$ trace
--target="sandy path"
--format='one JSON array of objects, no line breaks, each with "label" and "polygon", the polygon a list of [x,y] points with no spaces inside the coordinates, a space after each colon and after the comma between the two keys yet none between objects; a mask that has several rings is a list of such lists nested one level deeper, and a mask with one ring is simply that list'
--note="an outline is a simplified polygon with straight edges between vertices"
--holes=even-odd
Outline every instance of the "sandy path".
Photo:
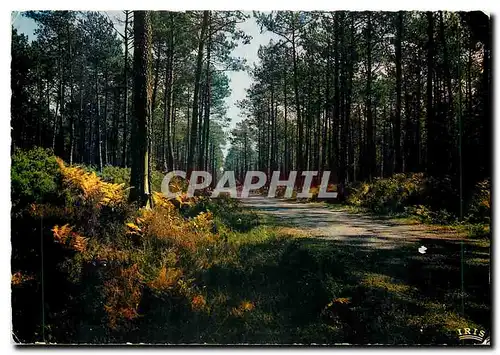
[{"label": "sandy path", "polygon": [[381,249],[390,248],[406,243],[416,243],[426,239],[449,239],[457,241],[461,239],[457,232],[442,227],[419,224],[406,224],[393,219],[376,217],[360,213],[351,213],[342,208],[331,209],[322,203],[303,203],[259,196],[255,196],[242,200],[244,205],[253,209],[260,213],[266,214],[272,217],[278,226],[293,228],[296,232],[303,233],[308,236],[317,238],[337,240],[354,243]]}]

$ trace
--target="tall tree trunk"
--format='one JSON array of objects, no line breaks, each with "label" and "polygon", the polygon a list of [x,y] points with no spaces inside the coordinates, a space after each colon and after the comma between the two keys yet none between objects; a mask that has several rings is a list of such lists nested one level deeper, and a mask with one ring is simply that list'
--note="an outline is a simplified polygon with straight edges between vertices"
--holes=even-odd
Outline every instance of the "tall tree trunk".
[{"label": "tall tree trunk", "polygon": [[482,137],[483,145],[481,166],[484,166],[484,170],[482,171],[481,178],[487,177],[491,177],[491,153],[492,131],[491,126],[492,122],[490,100],[492,82],[491,77],[491,32],[491,20],[483,14],[483,18],[486,22],[486,37],[483,44],[483,68],[481,90],[482,102],[484,109],[482,120]]},{"label": "tall tree trunk", "polygon": [[[450,72],[450,67],[453,63],[450,63],[447,43],[445,35],[444,16],[442,11],[440,11],[439,24],[439,29],[440,43],[443,50],[443,69],[444,73],[443,88],[443,96],[447,96],[447,101],[446,110],[444,100],[442,104],[443,112],[440,116],[441,134],[439,138],[439,143],[440,147],[437,151],[438,157],[440,158],[438,166],[442,167],[442,171],[445,173],[449,173],[453,167],[449,163],[451,160],[451,139],[450,130],[453,124],[455,113],[453,101],[453,93],[452,80]],[[446,85],[446,95],[444,95],[444,86]]]},{"label": "tall tree trunk", "polygon": [[80,84],[80,100],[78,117],[80,134],[79,141],[79,159],[80,163],[84,163],[85,149],[85,133],[84,110],[84,92],[85,74],[83,60],[82,62],[82,80]]},{"label": "tall tree trunk", "polygon": [[360,180],[364,178],[365,176],[365,171],[366,167],[364,166],[365,160],[364,155],[365,147],[363,139],[363,123],[361,119],[362,110],[361,105],[362,104],[358,104],[358,110],[357,108],[358,114],[358,175]]},{"label": "tall tree trunk", "polygon": [[190,139],[189,146],[189,150],[187,162],[188,176],[195,168],[195,159],[198,129],[199,99],[199,95],[201,83],[201,78],[203,58],[203,54],[204,44],[208,23],[209,11],[203,11],[203,18],[200,33],[197,57],[193,101]]},{"label": "tall tree trunk", "polygon": [[352,105],[353,99],[352,95],[353,89],[354,68],[355,54],[355,25],[353,13],[349,14],[350,18],[350,29],[349,52],[347,70],[348,74],[347,85],[347,92],[346,115],[346,122],[348,133],[349,138],[347,150],[348,157],[347,161],[348,165],[347,173],[348,181],[355,181],[354,150],[353,137],[354,125],[351,118]]},{"label": "tall tree trunk", "polygon": [[428,39],[427,46],[427,91],[426,108],[427,112],[426,123],[427,135],[426,160],[427,172],[431,174],[435,173],[434,164],[434,154],[436,153],[434,150],[434,122],[433,99],[433,77],[434,65],[433,61],[434,51],[434,44],[433,13],[429,11],[427,13],[427,19],[428,23],[427,32]]},{"label": "tall tree trunk", "polygon": [[[284,81],[283,85],[284,107],[284,157],[283,172],[288,175],[289,163],[288,139],[288,117],[287,104],[288,106],[287,97],[287,75],[286,66],[284,66],[283,75],[283,81]],[[285,63],[286,61],[286,55],[285,57]]]},{"label": "tall tree trunk", "polygon": [[440,24],[439,28],[440,38],[441,44],[443,48],[443,66],[447,88],[448,100],[448,106],[450,117],[451,119],[453,115],[453,103],[452,84],[450,70],[450,64],[449,57],[446,39],[445,35],[444,20],[443,11],[440,11],[440,16],[439,20]]},{"label": "tall tree trunk", "polygon": [[167,63],[165,75],[164,106],[164,115],[163,146],[163,164],[167,171],[170,171],[174,169],[174,162],[172,148],[172,139],[171,135],[173,104],[173,87],[174,43],[173,14],[170,12],[170,28],[168,42],[167,59]]},{"label": "tall tree trunk", "polygon": [[419,57],[418,61],[419,65],[419,69],[417,71],[417,86],[415,116],[415,134],[416,164],[416,171],[422,171],[422,156],[421,133],[421,91],[422,93],[421,86],[421,71],[420,67],[422,62],[420,56]]},{"label": "tall tree trunk", "polygon": [[372,24],[371,13],[368,12],[366,35],[367,49],[367,61],[366,98],[366,107],[367,127],[366,131],[367,137],[366,136],[367,145],[366,154],[367,158],[368,178],[371,181],[374,176],[376,163],[375,158],[374,130],[372,106],[372,68],[372,57],[371,59],[372,51]]},{"label": "tall tree trunk", "polygon": [[396,31],[395,54],[396,76],[396,106],[395,113],[394,132],[395,166],[395,172],[397,173],[402,172],[401,136],[401,112],[402,104],[401,100],[402,90],[402,60],[401,55],[403,24],[403,12],[399,11],[396,15]]},{"label": "tall tree trunk", "polygon": [[339,78],[340,74],[340,35],[339,12],[335,12],[334,19],[334,91],[333,106],[332,129],[332,136],[331,143],[332,151],[330,157],[331,160],[330,165],[330,169],[334,170],[336,174],[338,174],[339,160],[339,138],[340,116],[340,82]]},{"label": "tall tree trunk", "polygon": [[64,68],[63,51],[61,41],[59,37],[58,41],[59,70],[59,90],[58,107],[58,111],[56,108],[56,115],[54,118],[53,147],[55,154],[62,156],[64,148],[63,145],[64,138],[63,137],[63,124],[65,112],[65,83]]},{"label": "tall tree trunk", "polygon": [[131,188],[129,198],[131,202],[137,202],[139,206],[152,206],[150,190],[150,148],[149,150],[150,137],[148,137],[150,133],[149,127],[151,123],[151,98],[152,94],[151,89],[151,19],[149,11],[134,11],[134,58],[133,62],[134,82],[134,101],[133,105],[134,113],[132,119],[132,127],[134,134],[134,138],[132,141],[132,154],[133,154],[130,184]]},{"label": "tall tree trunk", "polygon": [[153,116],[155,107],[158,88],[159,82],[160,64],[161,60],[162,45],[160,40],[159,39],[157,43],[156,52],[157,56],[155,66],[154,65],[155,71],[154,76],[153,87],[151,103],[151,113]]},{"label": "tall tree trunk", "polygon": [[200,169],[203,168],[207,171],[206,159],[208,159],[208,144],[209,140],[210,120],[211,93],[211,73],[210,69],[211,57],[212,44],[211,33],[211,12],[209,12],[208,27],[207,45],[206,72],[206,88],[205,105],[203,122],[203,143],[201,151],[199,155],[199,161],[198,165]]},{"label": "tall tree trunk", "polygon": [[120,103],[120,99],[119,90],[115,88],[113,97],[114,96],[113,100],[114,104],[113,109],[113,122],[112,127],[113,125],[112,134],[112,150],[111,157],[112,163],[115,167],[117,165],[118,139],[118,127],[119,121]]},{"label": "tall tree trunk", "polygon": [[[173,169],[177,168],[180,161],[179,150],[179,143],[176,138],[177,131],[176,130],[176,124],[177,108],[176,104],[175,97],[172,97],[172,107],[171,128],[171,143],[173,154],[172,152]],[[175,151],[175,156],[174,154]]]},{"label": "tall tree trunk", "polygon": [[183,166],[184,169],[187,170],[188,155],[190,143],[191,121],[191,116],[190,111],[191,105],[189,99],[190,101],[190,87],[188,86],[187,90],[186,113],[186,119],[187,123],[186,124],[185,143]]},{"label": "tall tree trunk", "polygon": [[98,67],[96,62],[95,73],[95,90],[96,100],[95,104],[96,108],[95,107],[96,113],[96,136],[97,162],[99,171],[102,171],[103,164],[102,153],[102,143],[101,126],[100,107],[99,94],[98,71]]},{"label": "tall tree trunk", "polygon": [[122,152],[122,166],[127,168],[128,153],[128,149],[127,145],[128,141],[128,108],[129,104],[128,99],[128,55],[129,51],[128,47],[129,43],[128,28],[130,20],[130,15],[131,11],[125,10],[124,38],[124,47],[125,45],[124,54],[124,93],[123,121]]},{"label": "tall tree trunk", "polygon": [[300,101],[299,94],[298,71],[297,61],[296,46],[296,38],[295,19],[293,19],[292,40],[292,50],[293,72],[293,81],[295,101],[296,111],[298,137],[296,150],[297,154],[297,166],[300,176],[300,171],[304,170],[303,142],[303,129],[301,113]]},{"label": "tall tree trunk", "polygon": [[108,82],[108,76],[107,71],[104,76],[105,84],[104,110],[102,124],[102,134],[103,140],[102,147],[103,145],[102,161],[103,167],[109,163],[108,150],[108,128],[107,130],[108,114],[109,91]]},{"label": "tall tree trunk", "polygon": [[70,108],[69,112],[70,118],[70,128],[69,147],[68,156],[70,165],[74,164],[73,163],[74,147],[75,120],[75,116],[73,108],[73,95],[74,91],[73,86],[73,64],[72,51],[72,47],[70,39],[70,35],[69,24],[67,30],[69,45],[68,52],[69,50],[69,72],[70,94]]},{"label": "tall tree trunk", "polygon": [[[340,66],[341,67],[340,74],[340,84],[339,91],[340,95],[339,100],[340,127],[339,152],[338,180],[340,184],[340,189],[342,190],[346,180],[346,166],[347,146],[348,128],[347,105],[348,96],[347,89],[348,86],[347,81],[347,74],[346,70],[347,64],[347,45],[345,39],[345,33],[344,29],[345,21],[345,12],[340,12],[341,15],[339,25],[339,44],[340,46],[339,51],[342,58]],[[343,197],[341,193],[340,197]]]}]

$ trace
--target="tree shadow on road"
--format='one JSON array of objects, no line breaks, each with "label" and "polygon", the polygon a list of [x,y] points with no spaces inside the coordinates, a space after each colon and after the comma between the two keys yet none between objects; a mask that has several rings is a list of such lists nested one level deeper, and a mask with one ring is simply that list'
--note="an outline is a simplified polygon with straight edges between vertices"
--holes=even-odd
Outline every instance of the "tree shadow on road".
[{"label": "tree shadow on road", "polygon": [[[314,238],[279,238],[253,244],[245,244],[240,248],[238,265],[214,266],[203,276],[203,283],[211,293],[212,300],[224,293],[225,299],[236,304],[242,300],[251,300],[257,307],[239,320],[214,321],[218,328],[215,332],[209,324],[204,331],[214,342],[285,343],[416,344],[459,344],[456,328],[475,327],[490,330],[491,303],[489,279],[489,248],[467,243],[463,244],[463,259],[461,242],[426,238],[421,241],[427,245],[427,254],[419,254],[415,243],[376,249],[366,245],[366,236],[348,236],[348,240],[330,240]],[[227,332],[220,332],[231,327]]]}]

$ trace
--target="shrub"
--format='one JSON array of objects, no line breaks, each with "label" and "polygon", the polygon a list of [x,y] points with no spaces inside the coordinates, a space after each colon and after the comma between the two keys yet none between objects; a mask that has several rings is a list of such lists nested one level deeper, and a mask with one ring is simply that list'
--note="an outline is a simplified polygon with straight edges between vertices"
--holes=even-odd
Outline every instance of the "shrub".
[{"label": "shrub", "polygon": [[[312,195],[310,199],[308,200],[315,201],[321,199],[318,197],[319,195],[320,186],[312,186],[309,191]],[[328,192],[337,192],[338,190],[337,185],[335,184],[328,184],[326,190]]]},{"label": "shrub", "polygon": [[392,177],[383,179],[377,178],[371,183],[364,182],[348,188],[348,192],[347,202],[353,205],[363,207],[367,207],[378,213],[395,213],[404,211],[405,206],[418,204],[422,199],[423,192],[425,188],[423,174],[419,173],[413,174],[396,174]]},{"label": "shrub", "polygon": [[130,174],[131,168],[126,168],[108,165],[103,167],[102,171],[98,174],[100,178],[104,181],[117,184],[124,184],[125,187],[128,187],[130,182]]},{"label": "shrub", "polygon": [[[145,332],[164,324],[165,318],[155,318],[155,309],[166,314],[175,310],[182,313],[182,318],[189,322],[191,317],[203,315],[211,309],[204,290],[197,281],[201,274],[214,263],[227,255],[227,243],[222,236],[228,228],[216,228],[219,218],[230,219],[231,208],[237,206],[228,199],[229,207],[224,207],[222,202],[213,202],[201,197],[187,199],[185,194],[178,199],[168,200],[160,193],[153,193],[155,205],[153,209],[136,210],[126,202],[129,169],[106,167],[101,174],[81,166],[69,166],[43,149],[30,152],[17,152],[13,160],[13,198],[25,207],[13,225],[13,273],[12,283],[14,288],[38,297],[40,288],[40,278],[30,279],[28,275],[40,275],[40,237],[44,240],[46,303],[51,312],[46,319],[46,338],[60,342],[85,341],[111,341],[121,338],[145,318]],[[34,311],[29,297],[18,298],[14,306],[15,312],[28,326],[16,324],[16,331],[24,341],[35,341],[40,331],[40,312]],[[184,189],[182,181],[173,180],[173,191]],[[156,183],[159,187],[163,178],[162,174],[156,172]],[[215,217],[211,210],[216,211],[219,217]]]},{"label": "shrub", "polygon": [[[40,275],[40,235],[43,239],[45,282],[47,287],[45,298],[49,316],[45,319],[46,339],[59,342],[118,342],[123,339],[161,331],[199,322],[203,325],[215,312],[224,312],[227,317],[232,304],[214,305],[211,291],[206,288],[207,275],[212,268],[225,267],[236,259],[237,245],[231,241],[231,229],[240,230],[250,228],[257,223],[257,216],[244,210],[237,201],[226,197],[212,200],[206,196],[189,198],[184,194],[171,201],[158,192],[153,192],[154,208],[136,210],[126,202],[128,169],[106,167],[101,174],[82,166],[68,166],[60,159],[47,155],[57,178],[51,191],[59,197],[56,201],[48,198],[45,192],[39,192],[40,198],[31,198],[31,203],[13,227],[13,237],[22,248],[13,248],[13,273],[12,283],[15,290],[26,290],[32,297],[18,298],[14,306],[16,314],[23,314],[23,322],[34,325],[23,330],[21,338],[26,341],[38,341],[42,322],[39,313],[31,303],[33,295],[39,296],[40,281],[36,275]],[[254,306],[250,301],[235,309],[238,314],[251,314]],[[173,180],[172,191],[183,190],[185,186],[182,181]],[[28,246],[24,239],[28,235],[33,235],[33,243]],[[176,337],[167,331],[162,337],[169,339]],[[29,253],[33,254],[27,266],[26,261]],[[20,327],[16,322],[16,334]]]},{"label": "shrub", "polygon": [[482,224],[471,224],[467,225],[467,229],[468,235],[471,238],[484,239],[489,238],[491,237],[491,233],[490,226],[486,224],[487,225],[480,223]]},{"label": "shrub", "polygon": [[51,151],[41,148],[35,148],[28,151],[16,150],[12,156],[11,175],[11,190],[12,206],[13,212],[32,203],[40,203],[52,201],[58,197],[58,185],[60,177],[60,171],[55,156],[53,156]]},{"label": "shrub", "polygon": [[476,184],[471,202],[469,206],[469,211],[468,220],[473,223],[477,223],[481,222],[486,223],[490,223],[491,217],[491,181],[487,179]]},{"label": "shrub", "polygon": [[424,205],[417,205],[415,206],[409,206],[405,207],[406,214],[415,216],[423,222],[425,223],[442,224],[448,224],[456,222],[457,220],[456,216],[444,209],[442,209],[435,211],[428,207]]},{"label": "shrub", "polygon": [[[118,184],[124,184],[125,187],[129,188],[131,168],[127,168],[112,166],[107,166],[103,167],[102,172],[98,173],[98,176],[102,178],[104,181],[113,183]],[[157,170],[153,170],[151,180],[152,190],[156,192],[161,192],[161,184],[163,180],[165,174]],[[171,188],[172,193],[177,191],[175,188]],[[178,182],[178,180],[174,179],[171,183]]]},{"label": "shrub", "polygon": [[424,189],[422,199],[422,203],[434,210],[445,210],[453,214],[458,215],[460,210],[459,203],[458,181],[455,180],[448,176],[440,177],[440,178],[428,176],[424,181]]},{"label": "shrub", "polygon": [[189,217],[195,216],[202,212],[211,212],[213,215],[215,220],[221,224],[227,226],[233,230],[242,232],[247,231],[258,225],[258,216],[253,212],[242,208],[240,201],[229,197],[225,195],[220,195],[219,197],[213,199],[207,196],[195,197],[195,202],[181,210],[184,216]]},{"label": "shrub", "polygon": [[62,160],[63,159],[55,158],[58,164],[63,177],[64,184],[70,189],[74,190],[75,194],[84,201],[91,201],[97,203],[98,206],[109,206],[113,207],[124,203],[125,197],[124,188],[125,184],[110,183],[106,182],[99,178],[95,172],[87,172],[83,168],[76,166],[66,166]]},{"label": "shrub", "polygon": [[[460,210],[460,204],[458,186],[458,182],[448,176],[438,177],[425,176],[421,173],[414,173],[410,174],[396,174],[390,178],[376,179],[372,183],[362,182],[349,186],[347,202],[352,205],[368,208],[377,213],[404,213],[416,216],[425,222],[444,224],[457,223]],[[489,223],[491,218],[491,183],[488,179],[478,183],[474,189],[470,203],[466,207],[466,222],[474,224]]]},{"label": "shrub", "polygon": [[[67,254],[63,269],[71,280],[82,289],[80,298],[86,300],[87,307],[98,313],[99,308],[105,313],[100,326],[116,332],[127,331],[136,319],[144,315],[147,310],[141,310],[141,303],[145,293],[156,299],[167,299],[184,304],[191,310],[196,312],[208,309],[208,305],[202,304],[204,299],[194,281],[197,273],[211,265],[213,253],[223,249],[217,247],[221,240],[213,230],[214,221],[210,212],[202,212],[195,216],[187,218],[182,215],[174,204],[159,193],[154,193],[154,209],[142,209],[135,213],[127,213],[125,221],[115,216],[105,225],[105,229],[96,228],[88,237],[84,237],[82,232],[87,231],[89,222],[67,215],[68,220],[74,221],[76,225],[57,225],[52,228],[54,242],[72,253]],[[79,208],[91,208],[97,215],[97,220],[102,220],[102,211],[108,208],[119,209],[123,201],[124,186],[102,181],[93,173],[78,167],[66,167],[60,162],[64,183],[82,204]],[[115,228],[115,235],[104,238],[102,233],[110,233],[110,224],[121,224],[122,228]],[[192,299],[196,300],[194,308],[189,308]]]},{"label": "shrub", "polygon": [[162,172],[155,170],[153,170],[151,180],[152,178],[151,184],[152,182],[152,187],[153,191],[157,192],[161,192],[161,184],[163,180],[165,174],[162,173]]},{"label": "shrub", "polygon": [[102,239],[112,239],[117,233],[124,231],[124,222],[132,212],[132,206],[127,204],[127,196],[124,184],[116,184],[104,181],[93,171],[87,171],[84,167],[76,166],[66,166],[61,159],[57,159],[60,169],[62,177],[62,184],[61,189],[65,197],[65,203],[63,210],[65,214],[64,218],[65,222],[73,226],[78,226],[82,234],[88,237],[98,236]]},{"label": "shrub", "polygon": [[108,316],[109,326],[113,329],[117,328],[120,322],[133,320],[139,316],[137,311],[142,294],[142,287],[140,271],[136,263],[131,266],[113,269],[114,271],[104,283],[103,289],[106,301],[104,308]]}]

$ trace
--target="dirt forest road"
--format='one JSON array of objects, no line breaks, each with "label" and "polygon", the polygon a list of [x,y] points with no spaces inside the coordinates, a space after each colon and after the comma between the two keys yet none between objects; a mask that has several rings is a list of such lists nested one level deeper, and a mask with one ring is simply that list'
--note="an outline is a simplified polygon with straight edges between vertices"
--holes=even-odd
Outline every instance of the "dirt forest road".
[{"label": "dirt forest road", "polygon": [[243,204],[261,214],[270,216],[275,224],[282,227],[293,229],[295,233],[311,237],[342,242],[347,244],[352,243],[369,248],[384,249],[391,249],[396,245],[422,243],[427,241],[431,243],[433,239],[446,240],[457,242],[464,239],[456,231],[436,226],[431,226],[420,224],[410,224],[388,218],[371,216],[367,214],[349,212],[346,208],[339,207],[335,208],[329,207],[323,203],[313,202],[306,203],[274,198],[269,198],[261,196],[252,196],[246,199],[242,199]]},{"label": "dirt forest road", "polygon": [[[277,243],[283,250],[282,256],[276,257],[276,264],[289,266],[280,275],[291,278],[295,274],[300,274],[303,280],[318,279],[316,286],[307,286],[307,282],[297,285],[289,296],[298,293],[297,300],[306,299],[324,284],[332,285],[332,295],[348,298],[347,317],[341,320],[347,324],[343,338],[347,342],[385,343],[448,344],[457,343],[456,329],[472,326],[483,329],[490,329],[491,307],[490,280],[490,244],[488,240],[468,238],[466,231],[459,233],[456,227],[432,226],[359,213],[353,213],[343,206],[330,206],[323,203],[304,203],[288,200],[253,196],[242,200],[243,204],[263,216],[264,224],[278,229],[280,236],[290,236],[288,243]],[[268,252],[271,246],[266,246],[260,253]],[[384,336],[383,329],[391,329]]]}]

